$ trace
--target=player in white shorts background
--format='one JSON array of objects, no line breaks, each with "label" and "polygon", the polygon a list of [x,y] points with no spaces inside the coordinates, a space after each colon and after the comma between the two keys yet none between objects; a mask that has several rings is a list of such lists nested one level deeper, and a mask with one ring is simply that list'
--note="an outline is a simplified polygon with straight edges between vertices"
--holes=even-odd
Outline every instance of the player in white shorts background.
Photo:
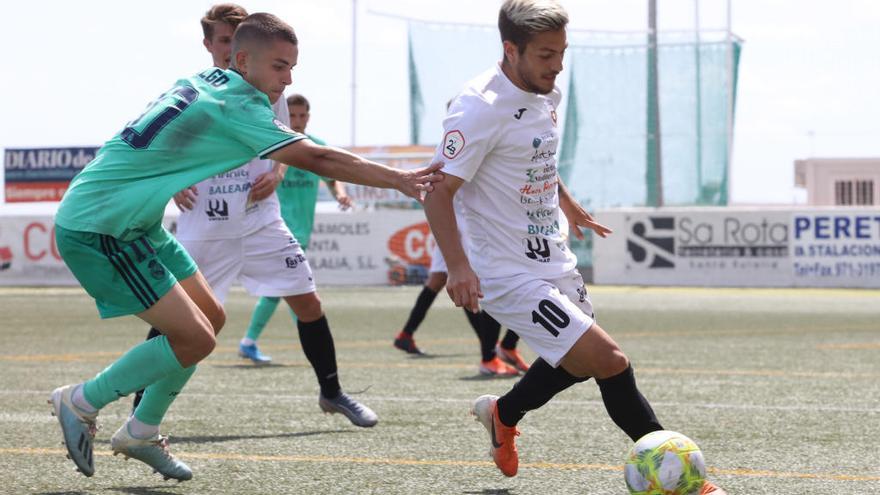
[{"label": "player in white shorts background", "polygon": [[[444,135],[436,155],[443,160],[446,177],[425,200],[425,211],[434,235],[448,265],[447,289],[455,304],[475,312],[482,308],[505,326],[517,332],[540,356],[517,384],[503,396],[483,395],[474,402],[472,412],[491,435],[490,451],[497,467],[508,477],[517,473],[516,425],[527,412],[541,407],[559,392],[591,377],[596,378],[608,415],[634,442],[647,433],[663,429],[645,397],[639,392],[629,360],[616,343],[595,321],[592,305],[576,265],[576,256],[567,248],[568,218],[573,229],[588,228],[603,238],[612,231],[596,222],[571,196],[558,178],[556,157],[559,139],[556,110],[562,97],[555,83],[567,47],[566,30],[568,15],[556,0],[505,0],[500,10],[498,23],[503,45],[503,61],[469,82],[452,105],[444,121]],[[701,493],[724,493],[707,481]],[[462,243],[456,218],[462,220],[467,241]]]},{"label": "player in white shorts background", "polygon": [[[176,236],[196,262],[220,303],[224,302],[232,283],[239,281],[252,295],[284,298],[297,316],[297,326],[302,348],[316,375],[320,386],[319,406],[324,412],[344,414],[353,424],[363,427],[373,427],[378,421],[377,415],[369,408],[344,393],[340,386],[333,338],[317,295],[311,269],[301,247],[283,221],[275,189],[287,170],[285,165],[267,160],[255,159],[241,167],[201,182],[175,195],[174,200],[181,212],[177,225]],[[202,21],[206,47],[211,54],[215,66],[226,69],[230,62],[231,45],[223,41],[230,39],[237,25],[247,14],[243,8],[234,4],[220,4],[209,9]],[[272,107],[278,121],[289,127],[289,115],[286,98],[280,97]],[[154,327],[147,338],[160,335]],[[142,394],[140,390],[135,399],[135,408]]]},{"label": "player in white shorts background", "polygon": [[[503,339],[499,343],[501,325],[486,312],[473,313],[465,309],[464,312],[480,343],[481,361],[478,367],[478,372],[483,375],[498,376],[513,376],[528,370],[529,366],[522,357],[517,348],[519,337],[516,333],[508,329]],[[410,354],[423,355],[424,353],[415,343],[414,334],[424,319],[439,292],[443,289],[447,280],[447,265],[436,242],[432,248],[429,275],[402,329],[392,341],[395,347]]]}]

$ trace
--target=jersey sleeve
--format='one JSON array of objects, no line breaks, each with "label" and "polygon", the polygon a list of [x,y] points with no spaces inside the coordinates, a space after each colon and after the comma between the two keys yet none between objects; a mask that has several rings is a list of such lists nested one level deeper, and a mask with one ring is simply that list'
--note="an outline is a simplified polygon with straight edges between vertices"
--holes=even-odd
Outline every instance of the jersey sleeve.
[{"label": "jersey sleeve", "polygon": [[495,144],[495,133],[498,126],[492,117],[491,106],[478,96],[470,95],[462,95],[453,102],[443,123],[444,132],[442,140],[435,153],[434,162],[440,161],[444,163],[442,171],[460,178],[468,182],[472,180],[487,154],[491,151]]},{"label": "jersey sleeve", "polygon": [[231,136],[253,150],[254,154],[263,159],[276,150],[300,140],[305,139],[305,135],[294,131],[273,112],[273,108],[255,98],[249,98],[238,104],[229,105],[227,117],[228,130]]}]

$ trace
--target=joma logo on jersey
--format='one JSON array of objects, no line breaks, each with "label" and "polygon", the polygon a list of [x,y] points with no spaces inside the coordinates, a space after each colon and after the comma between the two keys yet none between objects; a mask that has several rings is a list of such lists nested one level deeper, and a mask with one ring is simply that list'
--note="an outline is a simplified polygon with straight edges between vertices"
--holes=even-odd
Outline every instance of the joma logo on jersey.
[{"label": "joma logo on jersey", "polygon": [[525,250],[525,254],[528,258],[542,263],[546,263],[550,261],[550,249],[548,240],[546,238],[538,237],[529,238],[523,239],[523,242]]},{"label": "joma logo on jersey", "polygon": [[225,74],[223,70],[214,68],[211,72],[206,71],[200,74],[199,73],[199,77],[213,86],[218,87],[223,85],[229,82],[229,77]]},{"label": "joma logo on jersey", "polygon": [[208,199],[206,213],[210,221],[221,220],[227,220],[229,212],[228,205],[225,199]]},{"label": "joma logo on jersey", "polygon": [[675,228],[674,217],[648,217],[650,230],[644,222],[638,221],[633,224],[631,230],[632,236],[627,238],[627,249],[632,260],[639,264],[647,264],[648,268],[674,268],[675,240],[674,234]]}]

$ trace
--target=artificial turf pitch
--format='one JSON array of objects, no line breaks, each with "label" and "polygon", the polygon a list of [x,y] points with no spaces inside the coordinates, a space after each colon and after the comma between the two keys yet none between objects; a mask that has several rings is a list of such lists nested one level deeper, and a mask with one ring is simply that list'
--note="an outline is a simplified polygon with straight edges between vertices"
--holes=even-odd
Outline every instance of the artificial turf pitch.
[{"label": "artificial turf pitch", "polygon": [[[275,359],[272,366],[257,368],[237,358],[236,351],[255,299],[235,290],[227,302],[228,319],[215,351],[201,366],[170,411],[162,430],[171,437],[171,450],[195,470],[192,482],[164,482],[143,463],[110,456],[109,438],[129,413],[130,398],[110,405],[99,416],[94,478],[84,478],[65,457],[59,428],[46,401],[53,387],[89,378],[146,335],[147,326],[133,317],[99,321],[91,299],[80,289],[0,289],[0,493],[169,495],[174,494],[626,494],[621,466],[630,441],[608,418],[594,381],[572,387],[521,422],[519,475],[505,479],[488,458],[487,432],[467,414],[471,401],[482,393],[502,394],[514,384],[514,379],[484,379],[477,374],[478,345],[462,313],[441,294],[415,338],[430,356],[415,359],[390,346],[418,293],[418,288],[324,288],[320,292],[335,339],[342,386],[378,413],[381,421],[374,429],[356,428],[340,415],[323,415],[317,406],[317,383],[300,347],[288,312],[279,310],[264,333],[260,348]],[[687,434],[702,447],[712,478],[731,494],[880,494],[880,291],[595,287],[590,290],[599,321],[633,360],[638,382],[665,427]],[[522,345],[527,359],[535,355]]]}]

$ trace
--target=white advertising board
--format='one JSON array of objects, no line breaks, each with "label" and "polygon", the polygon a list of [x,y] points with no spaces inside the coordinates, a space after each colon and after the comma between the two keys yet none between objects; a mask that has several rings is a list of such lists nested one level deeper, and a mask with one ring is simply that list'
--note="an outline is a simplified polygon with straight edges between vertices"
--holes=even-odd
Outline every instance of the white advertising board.
[{"label": "white advertising board", "polygon": [[594,282],[602,284],[677,285],[764,287],[880,287],[880,210],[863,208],[819,209],[688,208],[602,210],[596,216],[616,231],[608,239],[595,239],[593,247]]}]

